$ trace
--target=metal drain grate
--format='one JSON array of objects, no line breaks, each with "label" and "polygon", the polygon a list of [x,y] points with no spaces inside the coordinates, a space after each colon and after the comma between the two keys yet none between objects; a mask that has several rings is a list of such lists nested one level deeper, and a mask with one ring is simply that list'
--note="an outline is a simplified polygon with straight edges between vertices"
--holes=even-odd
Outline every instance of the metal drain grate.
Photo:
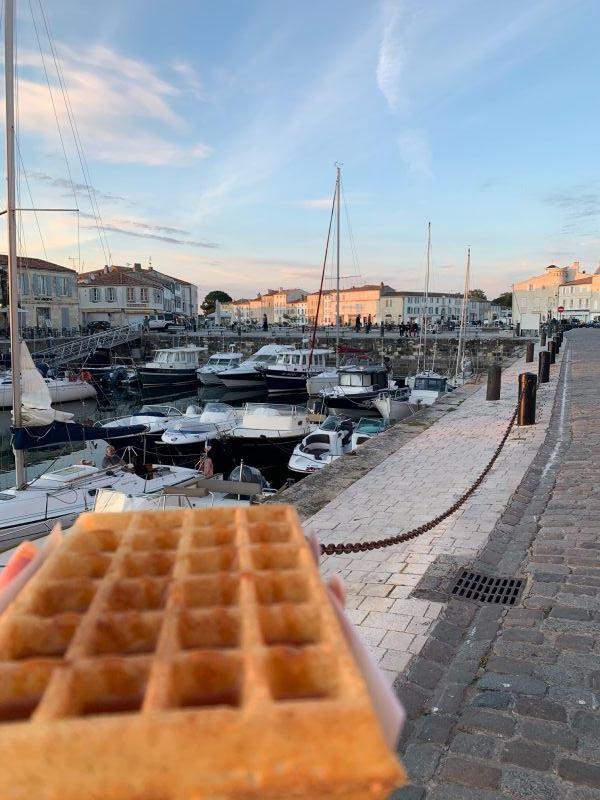
[{"label": "metal drain grate", "polygon": [[461,574],[452,590],[452,594],[458,597],[481,602],[514,606],[524,582],[520,579],[485,575],[464,570]]}]

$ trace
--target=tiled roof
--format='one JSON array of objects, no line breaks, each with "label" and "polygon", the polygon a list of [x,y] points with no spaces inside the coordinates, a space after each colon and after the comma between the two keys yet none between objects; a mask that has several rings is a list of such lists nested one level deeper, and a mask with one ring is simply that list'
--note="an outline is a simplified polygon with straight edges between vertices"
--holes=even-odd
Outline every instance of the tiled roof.
[{"label": "tiled roof", "polygon": [[114,266],[109,271],[101,270],[88,272],[78,276],[78,282],[80,285],[101,286],[99,285],[108,286],[123,285],[132,286],[150,286],[156,288],[163,288],[162,282],[155,278],[153,279],[145,274],[124,267]]},{"label": "tiled roof", "polygon": [[571,285],[584,284],[588,284],[592,283],[592,277],[591,275],[589,276],[584,277],[586,278],[581,278],[565,282],[560,285]]},{"label": "tiled roof", "polygon": [[[19,269],[31,269],[47,271],[62,272],[73,274],[75,274],[75,270],[42,259],[27,257],[18,257],[17,261]],[[0,254],[0,269],[8,269],[8,256],[5,254]]]}]

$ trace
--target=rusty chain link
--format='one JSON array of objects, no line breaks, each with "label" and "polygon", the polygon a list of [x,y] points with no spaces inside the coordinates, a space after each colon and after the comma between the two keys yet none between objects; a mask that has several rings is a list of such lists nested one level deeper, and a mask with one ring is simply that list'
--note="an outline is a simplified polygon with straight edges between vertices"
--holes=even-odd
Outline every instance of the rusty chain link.
[{"label": "rusty chain link", "polygon": [[459,498],[451,507],[428,522],[403,533],[388,537],[384,539],[364,542],[320,544],[320,551],[322,555],[338,555],[362,552],[391,546],[408,541],[430,531],[460,508],[481,484],[491,469],[501,452],[515,423],[519,407],[520,397],[504,434],[491,458],[483,470],[471,486]]}]

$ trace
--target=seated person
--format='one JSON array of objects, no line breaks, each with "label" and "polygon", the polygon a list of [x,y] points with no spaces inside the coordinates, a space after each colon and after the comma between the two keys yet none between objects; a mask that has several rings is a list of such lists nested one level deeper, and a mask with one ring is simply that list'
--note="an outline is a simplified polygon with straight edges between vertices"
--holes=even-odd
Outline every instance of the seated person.
[{"label": "seated person", "polygon": [[118,455],[114,446],[108,445],[106,449],[105,455],[102,461],[102,468],[108,468],[114,466],[120,466],[124,464],[122,458]]}]

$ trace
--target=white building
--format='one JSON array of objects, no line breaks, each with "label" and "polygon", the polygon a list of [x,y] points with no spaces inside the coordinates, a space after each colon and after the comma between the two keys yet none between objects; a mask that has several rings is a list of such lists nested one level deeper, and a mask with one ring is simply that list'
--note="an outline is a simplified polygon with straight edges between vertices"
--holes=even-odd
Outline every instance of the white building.
[{"label": "white building", "polygon": [[79,302],[83,324],[98,320],[107,321],[116,326],[132,323],[140,323],[147,316],[163,312],[169,312],[193,319],[197,317],[198,300],[196,287],[184,281],[170,277],[151,268],[144,270],[139,263],[132,268],[115,265],[83,274],[78,277]]},{"label": "white building", "polygon": [[556,312],[559,318],[569,319],[573,318],[585,322],[600,319],[600,267],[595,273],[565,282],[558,287],[558,308],[564,308],[563,312]]},{"label": "white building", "polygon": [[[19,304],[22,311],[19,325],[46,330],[50,329],[60,333],[78,328],[80,320],[76,275],[74,270],[42,259],[25,257],[18,257]],[[0,254],[0,270],[7,272],[8,259],[6,254]]]},{"label": "white building", "polygon": [[[416,322],[422,324],[423,319],[427,318],[430,323],[458,322],[460,318],[463,299],[463,294],[457,293],[429,292],[427,304],[423,292],[390,291],[382,294],[379,303],[380,307],[379,317],[384,323],[396,325],[402,323]],[[500,314],[501,307],[494,305],[488,300],[469,298],[467,316],[470,323],[491,320]]]},{"label": "white building", "polygon": [[586,277],[585,271],[580,271],[580,263],[576,261],[569,267],[560,267],[553,265],[546,267],[544,273],[514,284],[513,289],[513,302],[512,309],[513,323],[520,323],[523,315],[539,314],[541,323],[558,316],[557,309],[559,305],[559,287],[566,283]]}]

